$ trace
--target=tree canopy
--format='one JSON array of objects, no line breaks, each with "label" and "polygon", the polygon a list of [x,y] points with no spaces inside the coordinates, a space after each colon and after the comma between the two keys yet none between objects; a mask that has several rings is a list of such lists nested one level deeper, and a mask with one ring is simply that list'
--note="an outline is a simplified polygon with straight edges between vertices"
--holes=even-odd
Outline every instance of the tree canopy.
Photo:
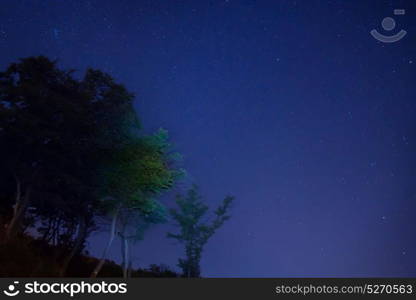
[{"label": "tree canopy", "polygon": [[[88,69],[82,79],[76,79],[75,72],[59,69],[56,61],[41,56],[26,58],[10,65],[5,71],[0,73],[0,160],[3,171],[0,176],[3,182],[14,183],[14,188],[8,188],[7,201],[2,202],[2,210],[6,211],[6,240],[13,238],[28,226],[35,226],[43,240],[62,246],[67,256],[63,265],[76,253],[80,251],[89,232],[93,229],[96,217],[106,215],[117,207],[121,209],[133,209],[144,215],[152,213],[159,208],[156,198],[162,191],[170,188],[183,172],[175,166],[168,139],[167,131],[162,130],[151,135],[142,134],[139,120],[133,106],[134,96],[123,85],[116,83],[110,75],[98,70]],[[14,193],[15,199],[10,198]]]},{"label": "tree canopy", "polygon": [[[175,186],[176,182],[184,175],[184,170],[178,167],[179,154],[173,151],[167,130],[161,129],[151,134],[144,134],[133,104],[136,96],[101,70],[89,69],[81,76],[76,71],[59,68],[57,62],[42,56],[25,58],[9,66],[0,76],[0,182],[0,243],[14,249],[17,239],[30,241],[53,253],[51,266],[59,266],[54,273],[64,276],[72,259],[85,249],[87,238],[93,231],[105,228],[97,223],[102,219],[109,228],[109,238],[100,258],[93,260],[96,268],[91,268],[91,277],[97,276],[103,268],[114,239],[119,237],[121,242],[122,268],[124,278],[132,274],[129,245],[143,239],[144,233],[150,225],[168,221],[168,210],[159,200],[162,194]],[[181,229],[177,234],[168,233],[168,237],[173,238],[184,244],[187,258],[179,260],[179,266],[186,277],[200,277],[200,258],[204,247],[212,235],[229,219],[228,213],[233,197],[227,196],[215,211],[213,220],[208,221],[204,218],[208,210],[194,185],[185,196],[179,195],[176,200],[179,209],[170,209],[170,215]],[[29,228],[34,235],[31,239],[25,233]],[[40,251],[36,250],[36,257],[46,256]],[[14,255],[15,250],[6,254]]]}]

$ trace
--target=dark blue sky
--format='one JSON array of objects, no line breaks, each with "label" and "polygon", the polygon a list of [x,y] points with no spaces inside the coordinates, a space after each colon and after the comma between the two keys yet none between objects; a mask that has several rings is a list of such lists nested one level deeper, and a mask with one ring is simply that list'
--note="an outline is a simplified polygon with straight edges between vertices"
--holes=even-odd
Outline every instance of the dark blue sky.
[{"label": "dark blue sky", "polygon": [[[416,5],[416,1],[333,0],[215,1],[49,0],[2,0],[0,8],[0,69],[19,58],[41,54],[58,59],[62,67],[83,70],[89,66],[107,71],[137,94],[137,109],[147,132],[162,127],[168,129],[177,150],[183,154],[189,182],[196,182],[209,205],[216,206],[227,193],[237,196],[232,218],[210,241],[203,255],[202,276],[214,277],[416,276],[416,130],[416,84]],[[146,266],[151,263],[164,263],[174,266],[183,249],[164,237],[170,226],[160,225],[149,231],[145,240],[134,248],[135,266]],[[385,34],[380,22],[389,15],[398,22],[393,34],[404,28],[409,33],[403,40],[392,44],[379,43],[369,33],[374,28]],[[91,253],[98,255],[108,233],[100,233],[90,240]],[[397,8],[406,9],[406,16],[395,16],[392,11]],[[119,244],[114,244],[112,257],[118,261]],[[165,197],[164,202],[171,206],[173,197]],[[185,181],[177,190],[187,186]]]}]

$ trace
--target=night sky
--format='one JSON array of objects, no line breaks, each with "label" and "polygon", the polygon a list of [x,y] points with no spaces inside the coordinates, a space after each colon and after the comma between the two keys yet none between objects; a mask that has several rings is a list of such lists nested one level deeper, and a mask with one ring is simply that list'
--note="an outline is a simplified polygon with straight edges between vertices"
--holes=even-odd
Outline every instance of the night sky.
[{"label": "night sky", "polygon": [[[183,166],[189,175],[162,201],[171,207],[175,192],[183,191],[191,182],[197,183],[208,204],[215,208],[227,193],[236,196],[231,219],[208,243],[202,258],[202,275],[206,277],[223,277],[416,276],[416,98],[416,1],[333,0],[216,1],[50,0],[2,0],[0,8],[0,69],[19,58],[42,54],[58,60],[61,67],[83,71],[88,67],[99,68],[109,73],[137,95],[136,107],[146,132],[162,127],[168,130],[176,150],[183,154]],[[173,229],[168,225],[159,225],[148,231],[143,242],[134,247],[134,266],[145,267],[152,263],[164,263],[176,268],[177,258],[183,255],[182,247],[165,238],[166,232]],[[400,42],[387,44],[375,40],[369,33],[373,28],[384,34],[394,34],[403,29],[409,33]],[[88,240],[91,254],[99,255],[109,233],[101,231]],[[398,25],[392,32],[386,32],[380,24],[384,17],[393,17]],[[119,262],[119,242],[113,245],[111,258]],[[393,9],[406,9],[406,14],[394,16]]]}]

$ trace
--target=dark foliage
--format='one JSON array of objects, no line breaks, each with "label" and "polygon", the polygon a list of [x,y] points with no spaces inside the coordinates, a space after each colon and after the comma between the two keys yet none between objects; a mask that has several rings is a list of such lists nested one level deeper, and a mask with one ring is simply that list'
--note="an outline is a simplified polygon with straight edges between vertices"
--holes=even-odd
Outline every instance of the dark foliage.
[{"label": "dark foliage", "polygon": [[[58,68],[57,63],[43,56],[25,58],[16,63],[12,63],[4,72],[0,72],[0,263],[0,276],[61,276],[84,277],[90,276],[177,277],[177,273],[162,265],[151,265],[149,269],[131,270],[129,245],[143,238],[143,233],[148,226],[165,221],[165,207],[157,201],[161,193],[173,187],[184,171],[176,168],[177,154],[171,152],[167,132],[162,129],[152,135],[140,135],[140,124],[133,105],[134,95],[110,76],[98,70],[88,69],[80,80],[75,77],[74,72]],[[227,197],[215,213],[215,219],[209,224],[202,222],[201,218],[208,208],[200,201],[194,187],[185,199],[178,197],[177,202],[181,211],[172,210],[171,215],[181,227],[181,233],[168,235],[185,244],[187,258],[179,261],[179,265],[186,277],[200,277],[199,263],[203,247],[211,236],[229,218],[226,214],[233,197]],[[109,239],[100,259],[94,258],[85,254],[86,241],[90,234],[98,228],[97,219],[111,221]],[[122,267],[106,259],[113,240],[118,237],[123,241]]]},{"label": "dark foliage", "polygon": [[[58,247],[33,238],[27,235],[23,235],[18,238],[11,241],[6,245],[0,245],[0,277],[55,277],[59,275],[61,265],[62,261],[59,258],[61,251]],[[83,254],[77,254],[71,261],[66,272],[66,276],[71,277],[88,277],[91,271],[97,263],[99,259]],[[139,269],[132,270],[132,277],[180,277],[180,275],[166,266],[162,265],[150,265],[149,268]],[[107,260],[98,277],[121,277],[123,273],[122,267],[111,260]]]},{"label": "dark foliage", "polygon": [[178,234],[167,233],[167,237],[175,239],[184,245],[186,257],[185,259],[179,259],[178,265],[182,270],[184,277],[200,277],[200,262],[203,249],[205,245],[213,234],[230,218],[228,211],[234,198],[230,196],[226,197],[218,208],[214,212],[214,219],[210,222],[203,220],[208,210],[208,206],[204,204],[201,197],[198,192],[197,187],[194,185],[188,192],[186,196],[178,195],[176,200],[179,210],[171,209],[170,213],[180,230]]}]

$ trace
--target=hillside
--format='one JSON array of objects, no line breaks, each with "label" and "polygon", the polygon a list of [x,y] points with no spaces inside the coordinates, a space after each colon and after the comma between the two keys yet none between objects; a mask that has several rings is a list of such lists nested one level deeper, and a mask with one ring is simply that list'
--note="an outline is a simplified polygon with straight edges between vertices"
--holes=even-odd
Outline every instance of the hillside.
[{"label": "hillside", "polygon": [[[28,235],[23,235],[6,244],[0,244],[0,277],[58,277],[60,264],[67,251],[58,248],[39,241]],[[86,254],[82,254],[74,257],[68,267],[65,277],[89,277],[91,273],[98,261],[97,257],[93,257]],[[150,265],[148,268],[132,270],[132,277],[179,277],[181,276],[163,265]],[[122,277],[122,270],[121,266],[108,259],[98,277]]]}]

